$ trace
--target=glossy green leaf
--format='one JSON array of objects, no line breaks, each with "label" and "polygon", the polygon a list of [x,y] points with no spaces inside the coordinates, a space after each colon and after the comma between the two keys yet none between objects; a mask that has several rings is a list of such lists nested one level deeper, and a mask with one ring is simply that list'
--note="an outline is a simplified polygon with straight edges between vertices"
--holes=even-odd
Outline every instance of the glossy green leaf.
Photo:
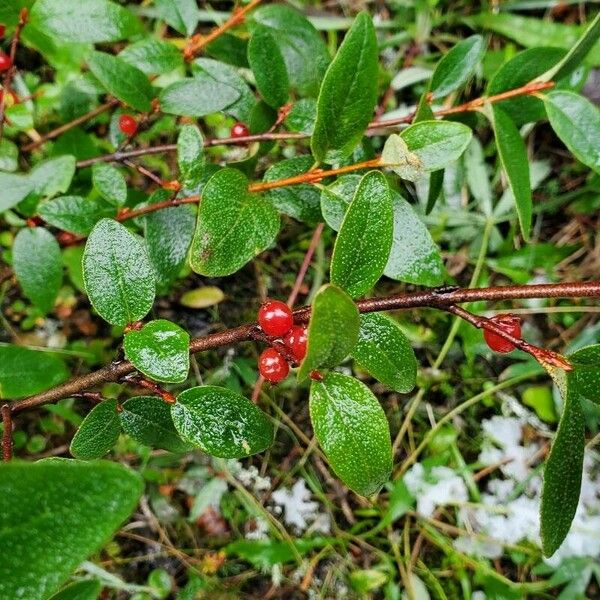
[{"label": "glossy green leaf", "polygon": [[436,67],[432,77],[430,90],[435,98],[441,98],[458,89],[467,82],[474,72],[482,57],[485,50],[485,44],[483,38],[479,35],[474,35],[461,41],[445,54]]},{"label": "glossy green leaf", "polygon": [[[584,27],[554,22],[547,19],[542,19],[503,12],[494,13],[490,11],[468,18],[469,23],[488,29],[505,36],[528,48],[544,46],[569,49],[575,46],[584,33]],[[588,54],[586,62],[594,66],[600,65],[600,43],[596,42]]]},{"label": "glossy green leaf", "polygon": [[548,457],[545,464],[540,516],[540,530],[544,555],[551,556],[561,545],[570,529],[572,521],[577,509],[580,494],[585,444],[585,423],[579,396],[576,389],[572,389],[568,380],[563,413]]},{"label": "glossy green leaf", "polygon": [[337,162],[349,156],[361,139],[366,128],[372,117],[377,98],[378,52],[375,32],[371,18],[367,13],[362,12],[356,18],[351,28],[347,33],[324,77],[318,99],[315,128],[311,141],[312,154],[318,162]]},{"label": "glossy green leaf", "polygon": [[600,173],[600,111],[589,100],[578,94],[568,91],[552,91],[543,98],[550,123],[557,135],[577,159],[595,171]]},{"label": "glossy green leaf", "polygon": [[379,491],[390,477],[392,466],[392,452],[389,426],[384,412],[379,403],[368,387],[356,379],[330,371],[322,382],[313,381],[311,385],[310,400],[310,417],[315,435],[336,475],[351,489],[358,494],[368,496]]},{"label": "glossy green leaf", "polygon": [[163,89],[160,95],[160,104],[162,112],[185,116],[200,117],[221,111],[232,104],[240,98],[240,92],[229,85],[207,79],[187,78],[175,82]]},{"label": "glossy green leaf", "polygon": [[106,461],[86,462],[62,459],[51,459],[32,463],[16,461],[0,465],[0,546],[15,550],[5,554],[0,565],[0,598],[9,599],[44,600],[54,593],[80,564],[107,543],[113,534],[131,514],[142,493],[142,481],[139,475],[122,465]]},{"label": "glossy green leaf", "polygon": [[32,349],[14,345],[0,344],[0,399],[14,399],[29,396],[49,389],[61,383],[68,378],[69,373],[63,361],[53,354],[46,351]]},{"label": "glossy green leaf", "polygon": [[189,334],[179,326],[167,320],[160,319],[148,322],[139,330],[131,330],[124,335],[124,349],[126,357],[135,367],[145,375],[155,381],[177,383],[185,381],[189,370]]},{"label": "glossy green leaf", "polygon": [[157,75],[169,73],[182,67],[184,64],[181,51],[173,44],[167,41],[151,38],[146,38],[129,45],[120,52],[118,56],[127,63],[137,68],[147,75]]},{"label": "glossy green leaf", "polygon": [[197,4],[195,0],[155,0],[155,4],[160,16],[175,30],[184,35],[191,36],[196,28],[199,16],[199,12]]},{"label": "glossy green leaf", "polygon": [[321,193],[321,210],[323,217],[328,225],[335,231],[339,231],[346,211],[353,198],[362,176],[355,174],[348,174],[337,178],[333,183],[326,187],[323,187]]},{"label": "glossy green leaf", "polygon": [[293,132],[297,132],[312,135],[316,121],[317,107],[316,99],[310,98],[303,98],[294,103],[285,120],[285,124],[288,129]]},{"label": "glossy green leaf", "polygon": [[343,290],[332,284],[327,284],[321,288],[314,298],[311,315],[308,327],[308,341],[307,352],[298,372],[298,379],[303,380],[314,370],[334,367],[341,363],[353,350],[357,343],[360,323],[358,310],[352,300]]},{"label": "glossy green leaf", "polygon": [[27,175],[18,173],[8,173],[0,172],[0,188],[4,191],[0,197],[0,212],[7,210],[18,204],[30,193],[31,189]]},{"label": "glossy green leaf", "polygon": [[[311,224],[315,224],[321,219],[320,202],[321,193],[314,185],[306,184],[295,185],[272,189],[265,192],[265,197],[280,211],[296,219]],[[264,176],[264,181],[268,182],[291,177],[308,172],[314,161],[310,156],[300,156],[282,160],[268,168]]]},{"label": "glossy green leaf", "polygon": [[108,399],[97,404],[86,416],[73,438],[70,445],[70,451],[73,456],[79,459],[88,460],[100,458],[109,452],[114,446],[118,439],[121,429],[117,408],[118,401],[114,399]]},{"label": "glossy green leaf", "polygon": [[149,396],[141,396],[128,399],[122,406],[122,410],[119,414],[120,423],[124,431],[132,438],[138,442],[153,448],[160,448],[176,453],[184,453],[193,447],[181,439],[178,434],[172,419],[170,406],[161,398]]},{"label": "glossy green leaf", "polygon": [[331,282],[344,289],[352,297],[362,296],[371,289],[382,275],[390,254],[393,232],[393,215],[391,194],[386,179],[380,171],[371,171],[362,178],[352,201],[346,213],[336,240],[331,261]]},{"label": "glossy green leaf", "polygon": [[[487,95],[496,95],[525,85],[542,74],[558,62],[565,56],[565,51],[559,48],[537,47],[520,52],[501,66],[491,79],[486,91]],[[524,95],[497,103],[512,119],[519,126],[529,122],[534,122],[545,118],[545,113],[543,103],[540,99],[529,95]]]},{"label": "glossy green leaf", "polygon": [[144,73],[121,58],[106,53],[94,51],[88,59],[88,65],[91,71],[109,93],[133,108],[142,112],[147,112],[151,110],[151,102],[155,95],[147,77]]},{"label": "glossy green leaf", "polygon": [[83,236],[87,236],[100,219],[114,217],[116,213],[116,208],[101,201],[92,200],[78,196],[62,196],[42,203],[38,209],[38,214],[49,224],[61,229]]},{"label": "glossy green leaf", "polygon": [[378,380],[399,393],[409,393],[414,387],[416,382],[417,364],[415,355],[409,341],[398,325],[392,318],[380,313],[361,314],[358,343],[352,352],[352,356],[360,366]]},{"label": "glossy green leaf", "polygon": [[577,394],[589,401],[600,404],[600,345],[593,345],[582,348],[569,356],[569,360],[573,364],[574,369],[570,376],[569,384],[576,389]]},{"label": "glossy green leaf", "polygon": [[435,171],[451,164],[460,157],[468,145],[472,137],[472,130],[462,123],[447,121],[423,121],[410,126],[400,134],[402,139],[406,142],[409,151],[417,157],[423,169],[427,171]]},{"label": "glossy green leaf", "polygon": [[[149,258],[155,272],[157,290],[162,293],[168,290],[181,271],[185,264],[194,233],[196,221],[195,209],[190,205],[182,205],[151,212],[144,219],[146,240]],[[170,197],[171,193],[165,190],[158,190],[150,199],[151,203],[163,201]]]},{"label": "glossy green leaf", "polygon": [[171,406],[171,412],[174,424],[182,438],[210,455],[225,458],[239,458],[260,452],[272,445],[274,433],[273,425],[267,415],[248,399],[228,389],[214,386],[202,386],[186,390],[178,396],[176,404]]},{"label": "glossy green leaf", "polygon": [[217,172],[208,182],[203,191],[203,197],[199,207],[197,225],[192,244],[190,262],[193,270],[201,275],[212,276],[225,276],[233,273],[272,244],[279,230],[279,215],[271,203],[260,195],[248,192],[248,179],[239,171],[227,168]]},{"label": "glossy green leaf", "polygon": [[384,273],[389,278],[418,285],[433,286],[441,285],[446,280],[446,273],[439,249],[433,240],[427,228],[409,203],[396,192],[392,192],[394,226],[392,246]]},{"label": "glossy green leaf", "polygon": [[444,180],[444,170],[442,169],[430,173],[429,180],[428,196],[426,205],[425,214],[430,214],[442,192]]},{"label": "glossy green leaf", "polygon": [[41,227],[21,229],[15,239],[13,247],[13,267],[18,280],[25,295],[30,301],[44,313],[52,310],[62,282],[63,276],[60,248],[54,236],[48,231]]},{"label": "glossy green leaf", "polygon": [[570,75],[581,63],[592,49],[597,43],[600,36],[600,13],[598,13],[578,40],[569,50],[567,54],[554,66],[537,79],[543,81],[558,81]]},{"label": "glossy green leaf", "polygon": [[204,163],[203,148],[204,144],[202,134],[196,125],[186,124],[181,127],[177,140],[177,159],[180,172],[180,182],[186,189],[195,189],[200,184],[204,170]]},{"label": "glossy green leaf", "polygon": [[142,319],[150,310],[154,301],[155,289],[155,277],[144,242],[124,226],[116,221],[104,218],[95,226],[86,243],[83,259],[83,273],[86,290],[92,304],[101,317],[112,324],[122,326]]},{"label": "glossy green leaf", "polygon": [[37,0],[32,6],[29,19],[30,25],[38,29],[61,44],[79,42],[95,43],[116,41],[128,37],[139,30],[139,23],[130,11],[117,3],[107,0],[61,0],[57,2],[53,0]]},{"label": "glossy green leaf", "polygon": [[189,308],[198,309],[207,308],[220,303],[225,299],[225,295],[221,289],[215,286],[202,286],[202,287],[186,291],[181,297],[179,301],[181,305]]},{"label": "glossy green leaf", "polygon": [[529,239],[532,220],[532,196],[530,184],[529,164],[525,144],[516,126],[510,117],[499,107],[492,105],[491,109],[493,117],[493,126],[498,155],[507,177],[510,188],[515,199],[516,207],[522,234],[525,239]]},{"label": "glossy green leaf", "polygon": [[273,36],[266,31],[260,31],[252,35],[247,48],[249,65],[254,75],[258,91],[267,104],[274,108],[278,108],[286,103],[289,97],[289,81],[285,63],[283,57]]},{"label": "glossy green leaf", "polygon": [[65,193],[69,188],[75,172],[75,157],[71,155],[65,155],[49,159],[38,163],[29,173],[27,177],[31,192],[35,193],[39,196],[48,198],[56,195],[60,193]]},{"label": "glossy green leaf", "polygon": [[272,34],[279,47],[284,59],[291,84],[303,95],[316,96],[319,90],[319,86],[330,61],[330,57],[326,45],[321,36],[310,22],[299,12],[287,4],[270,4],[260,7],[251,13],[250,18],[251,27],[256,23],[260,28],[269,30]]},{"label": "glossy green leaf", "polygon": [[100,581],[96,580],[85,580],[81,581],[78,581],[67,586],[59,592],[51,597],[49,600],[97,600],[102,588]]}]

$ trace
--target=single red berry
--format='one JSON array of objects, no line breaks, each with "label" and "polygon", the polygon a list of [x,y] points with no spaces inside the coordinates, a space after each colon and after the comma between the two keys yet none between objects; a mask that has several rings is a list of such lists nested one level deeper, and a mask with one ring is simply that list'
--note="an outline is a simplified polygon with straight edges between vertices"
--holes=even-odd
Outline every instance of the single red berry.
[{"label": "single red berry", "polygon": [[230,136],[232,138],[241,138],[246,137],[250,135],[249,129],[247,125],[241,122],[238,122],[231,127]]},{"label": "single red berry", "polygon": [[296,360],[299,362],[303,360],[306,354],[307,346],[307,328],[303,326],[294,325],[291,329],[285,336],[283,339],[284,343],[291,351]]},{"label": "single red berry", "polygon": [[323,381],[324,378],[322,374],[317,370],[312,370],[309,374],[309,378],[314,381],[319,381],[317,382]]},{"label": "single red berry", "polygon": [[5,24],[1,23],[0,24],[0,38],[3,38],[5,34],[6,27]]},{"label": "single red berry", "polygon": [[260,308],[258,312],[258,323],[264,333],[270,336],[281,337],[290,331],[293,325],[293,317],[291,309],[283,302],[276,300],[267,300]]},{"label": "single red berry", "polygon": [[126,114],[122,114],[119,118],[119,127],[122,133],[128,136],[134,136],[137,130],[138,124],[134,117],[130,115]]},{"label": "single red berry", "polygon": [[2,52],[0,52],[0,71],[5,71],[9,69],[12,65],[12,61],[10,57],[6,54]]},{"label": "single red berry", "polygon": [[266,380],[272,383],[278,383],[287,377],[289,370],[289,366],[286,360],[278,351],[273,348],[267,348],[262,353],[259,358],[258,364],[259,372],[264,378]]},{"label": "single red berry", "polygon": [[[492,322],[508,334],[519,339],[521,338],[521,319],[511,314],[499,314],[490,319]],[[511,342],[503,338],[499,335],[489,330],[484,329],[484,338],[489,347],[495,352],[506,353],[513,351],[516,347]]]}]

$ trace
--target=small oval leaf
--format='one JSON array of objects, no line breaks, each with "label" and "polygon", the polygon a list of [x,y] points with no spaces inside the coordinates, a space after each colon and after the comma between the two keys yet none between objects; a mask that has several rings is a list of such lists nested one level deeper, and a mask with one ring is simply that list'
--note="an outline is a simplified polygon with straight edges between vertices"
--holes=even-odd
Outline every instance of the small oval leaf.
[{"label": "small oval leaf", "polygon": [[125,179],[119,169],[107,163],[100,162],[93,165],[92,172],[92,180],[94,188],[104,199],[113,204],[122,205],[127,201],[127,185]]},{"label": "small oval leaf", "polygon": [[263,451],[272,444],[274,433],[273,426],[267,415],[248,399],[228,389],[214,386],[202,386],[186,390],[179,395],[175,404],[170,407],[174,424],[182,438],[210,455],[225,458],[239,458]]},{"label": "small oval leaf", "polygon": [[92,409],[85,418],[71,441],[70,452],[76,458],[88,460],[102,457],[112,449],[118,439],[121,429],[117,408],[117,400],[109,399],[101,402]]},{"label": "small oval leaf", "polygon": [[289,81],[285,63],[275,38],[266,30],[261,30],[253,34],[248,44],[247,52],[249,65],[253,72],[258,90],[266,103],[274,108],[279,108],[287,102],[289,97]]}]

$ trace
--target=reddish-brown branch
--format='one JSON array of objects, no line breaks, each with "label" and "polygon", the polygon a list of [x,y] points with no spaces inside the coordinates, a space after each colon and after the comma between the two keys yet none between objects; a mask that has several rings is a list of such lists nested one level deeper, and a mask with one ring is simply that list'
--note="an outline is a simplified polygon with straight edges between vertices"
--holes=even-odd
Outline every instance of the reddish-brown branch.
[{"label": "reddish-brown branch", "polygon": [[319,223],[315,229],[308,248],[306,252],[302,263],[287,301],[288,306],[293,307],[296,301],[307,271],[322,234],[324,227],[324,223]]},{"label": "reddish-brown branch", "polygon": [[2,453],[3,461],[6,462],[10,461],[12,457],[12,414],[11,405],[5,403],[0,409],[2,417],[3,428],[2,443]]},{"label": "reddish-brown branch", "polygon": [[[434,111],[434,116],[439,117],[478,110],[487,103],[493,103],[524,95],[531,95],[553,87],[554,82],[538,82],[523,86],[489,97],[480,97],[457,106]],[[294,132],[285,132],[275,133],[270,131],[238,138],[229,137],[225,138],[209,138],[204,141],[205,146],[227,145],[278,140],[308,139],[311,135]],[[76,164],[78,168],[86,167],[98,162],[116,162],[129,158],[153,154],[176,151],[177,144],[167,144],[158,146],[136,149],[125,152],[117,152],[80,161]],[[367,126],[367,135],[376,135],[377,130],[404,124],[410,124],[415,116],[414,111],[409,114],[399,118],[383,120],[374,120]]]},{"label": "reddish-brown branch", "polygon": [[258,6],[262,0],[253,0],[245,6],[234,10],[229,18],[221,25],[212,30],[209,34],[205,35],[197,34],[192,37],[185,48],[183,54],[184,58],[188,61],[192,60],[199,51],[227,31],[237,25],[242,23],[248,13]]},{"label": "reddish-brown branch", "polygon": [[28,19],[28,8],[22,8],[19,17],[19,21],[17,25],[11,42],[9,54],[11,61],[11,65],[4,76],[3,83],[3,92],[0,101],[0,140],[2,139],[5,119],[5,104],[7,97],[10,92],[12,81],[17,69],[16,68],[15,61],[17,48],[20,40],[21,32]]},{"label": "reddish-brown branch", "polygon": [[[380,298],[373,298],[356,301],[357,308],[362,313],[379,311],[427,308],[446,310],[450,306],[461,303],[481,301],[502,301],[523,299],[600,297],[600,280],[591,282],[550,284],[480,288],[461,288],[448,292],[432,289]],[[76,377],[65,383],[50,390],[13,402],[9,405],[12,412],[18,412],[65,398],[108,382],[118,381],[135,370],[132,364],[127,361],[113,363],[95,372]],[[195,353],[251,340],[256,338],[256,324],[252,323],[192,340],[190,344],[190,352]],[[294,318],[297,323],[306,323],[310,316],[310,306],[294,311]]]}]

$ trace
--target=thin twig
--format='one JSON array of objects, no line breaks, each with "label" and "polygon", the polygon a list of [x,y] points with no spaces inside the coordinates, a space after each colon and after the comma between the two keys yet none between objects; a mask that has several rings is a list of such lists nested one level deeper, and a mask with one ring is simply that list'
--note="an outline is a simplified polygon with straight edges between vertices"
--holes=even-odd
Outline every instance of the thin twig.
[{"label": "thin twig", "polygon": [[[355,302],[360,313],[393,310],[403,310],[417,308],[429,308],[443,310],[452,305],[468,302],[552,298],[569,298],[600,297],[600,280],[590,282],[578,282],[480,288],[459,288],[451,292],[441,293],[435,289],[428,289],[418,292],[361,300]],[[11,412],[18,412],[41,405],[57,401],[108,382],[118,381],[135,370],[129,361],[119,361],[111,364],[97,371],[81,376],[76,377],[61,385],[41,393],[10,403]],[[192,339],[189,352],[194,353],[255,339],[257,327],[255,322],[199,338]],[[312,309],[308,306],[294,311],[294,320],[298,323],[307,323]]]},{"label": "thin twig", "polygon": [[12,457],[12,412],[10,404],[4,404],[0,409],[2,417],[3,428],[2,441],[2,451],[3,461],[6,462],[10,461]]}]

